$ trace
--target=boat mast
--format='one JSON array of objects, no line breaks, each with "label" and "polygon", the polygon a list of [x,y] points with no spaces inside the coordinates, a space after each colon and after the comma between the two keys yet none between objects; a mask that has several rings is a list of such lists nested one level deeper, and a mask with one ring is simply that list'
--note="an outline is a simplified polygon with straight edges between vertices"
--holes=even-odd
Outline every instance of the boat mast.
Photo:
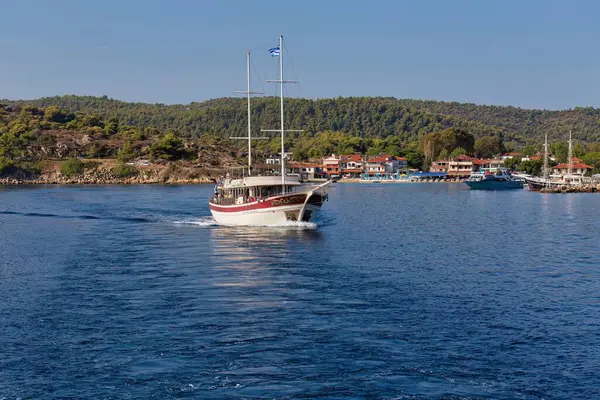
[{"label": "boat mast", "polygon": [[[279,60],[279,65],[280,69],[279,74],[279,80],[266,80],[266,82],[280,83],[280,129],[266,129],[261,131],[266,132],[281,132],[281,156],[280,160],[281,168],[281,176],[282,192],[285,193],[285,159],[290,153],[286,153],[284,148],[285,144],[284,137],[285,132],[284,123],[284,84],[289,83],[296,83],[298,81],[284,80],[283,69],[283,35],[280,35],[279,42],[279,54],[278,52]],[[302,130],[286,130],[289,132],[302,132]]]},{"label": "boat mast", "polygon": [[569,138],[568,161],[568,170],[567,174],[569,177],[572,173],[572,163],[573,165],[572,158],[572,131],[569,131]]},{"label": "boat mast", "polygon": [[251,84],[250,79],[251,81],[250,68],[250,50],[247,53],[247,105],[248,111],[247,110],[248,143],[248,176],[252,175],[251,174],[252,157],[251,154],[251,106],[250,102],[251,94]]},{"label": "boat mast", "polygon": [[247,94],[247,137],[231,137],[231,139],[248,139],[248,176],[252,175],[251,174],[252,159],[251,152],[252,148],[251,143],[252,139],[269,139],[265,137],[260,137],[252,138],[251,133],[251,94],[262,94],[262,92],[251,92],[251,83],[250,60],[251,54],[249,50],[247,53],[247,91],[234,91],[234,93],[242,93]]},{"label": "boat mast", "polygon": [[543,177],[545,181],[546,180],[548,179],[548,145],[547,134],[545,134],[544,153],[543,173]]},{"label": "boat mast", "polygon": [[280,35],[279,42],[280,80],[280,114],[281,123],[280,121],[281,133],[281,166],[282,188],[282,193],[285,193],[285,165],[284,132],[284,87],[283,64],[283,35]]}]

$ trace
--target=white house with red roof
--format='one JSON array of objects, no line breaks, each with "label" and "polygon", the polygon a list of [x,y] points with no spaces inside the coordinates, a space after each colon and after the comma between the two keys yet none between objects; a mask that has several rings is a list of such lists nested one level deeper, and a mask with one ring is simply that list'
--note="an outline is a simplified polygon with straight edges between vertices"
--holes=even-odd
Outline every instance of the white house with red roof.
[{"label": "white house with red roof", "polygon": [[360,177],[364,167],[363,158],[361,154],[352,154],[348,155],[341,155],[340,166],[342,176]]},{"label": "white house with red roof", "polygon": [[453,159],[448,162],[448,176],[462,177],[469,176],[473,170],[473,160],[470,156],[463,155]]},{"label": "white house with red roof", "polygon": [[323,159],[323,172],[330,176],[335,175],[339,176],[341,172],[341,157],[334,154],[330,156]]},{"label": "white house with red roof", "polygon": [[370,175],[381,174],[379,175],[390,174],[394,174],[401,170],[406,169],[408,165],[406,158],[402,157],[397,157],[390,155],[385,154],[372,157],[367,160],[365,166],[365,172]]},{"label": "white house with red roof", "polygon": [[287,166],[288,173],[298,176],[300,180],[310,180],[323,177],[323,170],[321,165],[316,163],[294,162],[290,162]]},{"label": "white house with red roof", "polygon": [[579,158],[573,157],[571,165],[569,166],[569,163],[561,163],[553,167],[552,167],[554,175],[565,176],[569,175],[569,167],[571,168],[571,175],[580,175],[582,176],[593,169],[593,167],[582,162]]}]

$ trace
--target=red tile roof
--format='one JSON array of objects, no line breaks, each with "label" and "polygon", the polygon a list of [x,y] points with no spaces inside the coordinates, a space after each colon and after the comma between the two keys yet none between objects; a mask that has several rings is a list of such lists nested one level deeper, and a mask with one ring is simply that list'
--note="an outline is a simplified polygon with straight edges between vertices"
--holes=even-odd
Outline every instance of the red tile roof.
[{"label": "red tile roof", "polygon": [[362,155],[358,154],[351,154],[347,155],[342,155],[342,158],[341,156],[342,161],[348,161],[361,162],[362,160]]},{"label": "red tile roof", "polygon": [[389,155],[378,155],[378,156],[368,159],[368,162],[371,163],[386,162],[390,160],[391,159],[397,159],[396,157]]},{"label": "red tile roof", "polygon": [[460,155],[462,156],[459,156],[455,158],[454,159],[454,160],[459,161],[468,161],[472,160],[471,158],[465,155]]},{"label": "red tile roof", "polygon": [[319,164],[307,163],[303,163],[293,162],[289,164],[291,167],[308,168],[320,168],[323,166]]},{"label": "red tile roof", "polygon": [[342,173],[361,173],[362,171],[362,169],[358,168],[353,168],[355,169],[349,168],[343,168],[342,171]]},{"label": "red tile roof", "polygon": [[[575,169],[593,169],[593,167],[586,164],[581,163],[577,162],[573,162],[575,163],[572,163],[572,168]],[[569,164],[567,163],[562,163],[553,167],[553,169],[567,169],[569,168]]]}]

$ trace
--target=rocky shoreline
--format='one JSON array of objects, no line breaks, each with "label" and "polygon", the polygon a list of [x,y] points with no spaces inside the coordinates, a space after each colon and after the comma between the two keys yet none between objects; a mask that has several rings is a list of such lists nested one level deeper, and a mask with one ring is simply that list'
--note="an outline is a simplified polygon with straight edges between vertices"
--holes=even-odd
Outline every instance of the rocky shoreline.
[{"label": "rocky shoreline", "polygon": [[98,185],[104,185],[121,184],[125,185],[144,184],[203,184],[214,183],[213,179],[207,178],[183,179],[173,179],[163,180],[155,178],[151,178],[147,179],[135,177],[131,178],[97,179],[89,177],[82,176],[67,178],[68,177],[46,178],[24,179],[6,178],[0,178],[0,185],[64,185],[75,184]]},{"label": "rocky shoreline", "polygon": [[572,186],[566,186],[552,187],[542,188],[540,192],[543,193],[600,193],[600,184],[584,184],[586,185]]},{"label": "rocky shoreline", "polygon": [[0,185],[35,185],[50,184],[55,185],[86,184],[93,185],[126,184],[203,184],[215,182],[215,178],[224,173],[217,169],[213,171],[200,168],[194,168],[173,163],[164,165],[155,165],[148,167],[137,167],[134,176],[120,177],[113,172],[114,162],[109,161],[107,165],[99,167],[88,169],[82,174],[74,176],[65,176],[59,172],[57,164],[39,175],[31,176],[25,176],[21,174],[16,176],[0,177]]}]

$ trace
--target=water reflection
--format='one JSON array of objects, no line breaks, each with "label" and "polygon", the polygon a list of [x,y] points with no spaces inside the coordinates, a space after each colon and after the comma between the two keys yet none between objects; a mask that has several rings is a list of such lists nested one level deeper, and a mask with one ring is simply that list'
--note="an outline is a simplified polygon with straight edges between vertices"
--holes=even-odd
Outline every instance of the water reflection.
[{"label": "water reflection", "polygon": [[218,226],[210,229],[213,246],[213,253],[220,261],[237,262],[251,262],[258,259],[264,260],[265,257],[271,257],[285,259],[290,253],[292,246],[301,244],[305,246],[322,240],[322,234],[315,229],[260,227],[222,227]]}]

